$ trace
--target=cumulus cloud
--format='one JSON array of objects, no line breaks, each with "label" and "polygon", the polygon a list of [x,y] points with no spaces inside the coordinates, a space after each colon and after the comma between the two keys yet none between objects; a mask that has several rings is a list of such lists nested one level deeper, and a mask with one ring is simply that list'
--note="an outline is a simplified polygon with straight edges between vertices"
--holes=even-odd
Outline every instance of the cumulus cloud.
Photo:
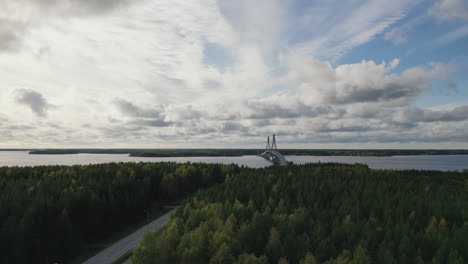
[{"label": "cumulus cloud", "polygon": [[44,117],[47,115],[47,110],[51,108],[51,106],[43,96],[42,94],[36,91],[23,89],[17,91],[18,94],[16,100],[17,102],[26,106],[30,108],[37,116]]},{"label": "cumulus cloud", "polygon": [[396,59],[389,64],[384,63],[378,64],[372,61],[365,61],[355,64],[340,65],[336,67],[332,67],[329,63],[319,61],[307,58],[296,58],[287,59],[292,70],[286,78],[293,82],[298,84],[301,97],[304,102],[309,105],[316,104],[346,104],[364,102],[372,102],[379,101],[397,104],[401,105],[405,104],[410,100],[423,93],[431,90],[432,81],[445,72],[443,66],[435,64],[427,66],[429,68],[419,67],[411,68],[398,75],[391,72],[398,64],[400,60]]}]

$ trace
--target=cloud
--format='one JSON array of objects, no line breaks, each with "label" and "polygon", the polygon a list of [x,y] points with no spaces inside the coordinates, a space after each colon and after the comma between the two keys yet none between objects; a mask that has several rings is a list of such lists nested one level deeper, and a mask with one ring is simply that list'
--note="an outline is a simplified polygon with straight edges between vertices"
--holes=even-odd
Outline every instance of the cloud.
[{"label": "cloud", "polygon": [[280,95],[278,96],[274,96],[263,99],[251,100],[247,102],[248,112],[241,116],[242,118],[251,119],[273,119],[277,118],[286,119],[290,119],[304,117],[315,117],[323,115],[339,114],[338,110],[332,106],[318,105],[320,106],[307,106],[302,102],[291,97],[289,98],[285,95]]},{"label": "cloud", "polygon": [[403,111],[399,111],[396,115],[395,120],[400,123],[429,122],[445,122],[464,121],[468,120],[468,105],[462,105],[454,108],[450,110],[439,110],[421,109],[417,108],[407,109]]},{"label": "cloud", "polygon": [[298,85],[300,97],[306,105],[321,104],[346,104],[364,102],[374,102],[378,101],[402,105],[415,98],[423,93],[431,90],[432,81],[444,73],[444,67],[437,64],[432,64],[425,67],[416,67],[405,70],[402,74],[395,74],[391,72],[398,64],[400,60],[396,59],[389,64],[384,63],[378,64],[372,61],[362,61],[361,63],[341,65],[334,67],[327,63],[308,58],[294,57],[286,59],[291,70],[285,79]]},{"label": "cloud", "polygon": [[130,118],[130,120],[127,124],[135,126],[160,127],[165,127],[173,125],[175,123],[170,121],[165,121],[166,117],[162,109],[149,109],[140,107],[128,101],[124,100],[116,100],[115,104],[122,114]]},{"label": "cloud", "polygon": [[12,11],[22,12],[30,15],[34,15],[34,13],[39,13],[49,15],[61,16],[66,15],[78,15],[87,16],[105,13],[113,10],[125,4],[129,4],[130,0],[102,0],[98,1],[90,0],[47,0],[43,1],[33,0],[18,0],[14,1],[6,0],[3,4],[3,8],[11,12]]},{"label": "cloud", "polygon": [[155,118],[161,118],[161,110],[151,109],[145,109],[138,106],[130,102],[125,100],[120,99],[115,101],[115,104],[122,114],[131,117]]},{"label": "cloud", "polygon": [[429,19],[427,15],[425,14],[421,14],[419,15],[414,17],[410,17],[409,20],[405,21],[402,25],[394,26],[383,35],[383,38],[386,40],[392,41],[394,44],[399,45],[404,43],[407,42],[409,35],[415,31],[417,27],[423,24],[423,23],[427,23]]},{"label": "cloud", "polygon": [[278,47],[282,41],[281,37],[286,29],[288,4],[289,1],[279,0],[258,0],[256,1],[242,0],[233,1],[229,0],[217,0],[221,12],[239,35],[242,41],[250,45],[254,44],[259,45],[261,50],[268,54]]},{"label": "cloud", "polygon": [[[390,33],[402,21],[406,23],[397,28],[402,39],[416,26],[407,26],[409,10],[420,2],[372,0],[344,1],[305,1],[153,0],[149,1],[33,0],[8,0],[0,16],[0,49],[5,51],[0,58],[0,104],[1,144],[29,145],[95,147],[186,147],[188,137],[192,147],[254,147],[263,141],[263,135],[279,134],[284,145],[298,143],[300,147],[313,147],[316,142],[406,142],[417,138],[422,130],[432,132],[424,135],[427,140],[433,142],[451,135],[459,139],[462,129],[467,127],[468,121],[460,117],[466,110],[420,108],[422,118],[413,106],[422,95],[431,96],[433,82],[443,77],[445,67],[438,64],[424,64],[409,68],[413,61],[406,61],[400,65],[398,58],[388,63],[369,59],[351,64],[339,63],[339,59],[358,46]],[[31,100],[18,91],[17,102],[9,96],[23,86],[43,97],[42,108],[36,102],[36,115],[24,115],[21,107],[32,110]],[[55,105],[60,106],[60,112],[49,113],[47,120],[61,126],[57,127],[45,122],[38,123],[37,115],[46,116],[51,106],[45,95]],[[441,128],[431,129],[442,121],[448,132]],[[25,124],[32,127],[23,133],[18,133]]]},{"label": "cloud", "polygon": [[439,21],[443,22],[464,21],[468,21],[468,2],[464,0],[439,0],[430,8],[428,12]]},{"label": "cloud", "polygon": [[175,121],[180,121],[193,120],[191,121],[199,120],[203,117],[207,115],[206,114],[196,109],[191,105],[171,105],[165,110],[167,111],[166,115],[168,119],[168,120]]},{"label": "cloud", "polygon": [[406,33],[408,32],[404,32],[402,29],[398,28],[392,28],[392,29],[384,34],[384,39],[386,40],[390,40],[395,44],[401,44],[407,41],[407,38]]},{"label": "cloud", "polygon": [[140,120],[135,120],[130,122],[130,124],[140,125],[142,126],[159,127],[165,127],[170,126],[174,124],[173,122],[169,122],[159,119],[138,119]]},{"label": "cloud", "polygon": [[453,42],[466,36],[468,36],[468,25],[464,25],[459,27],[454,30],[447,33],[438,38],[438,43],[442,44],[446,44],[452,42]]},{"label": "cloud", "polygon": [[249,128],[245,126],[238,122],[224,122],[221,127],[220,131],[224,133],[233,133],[248,132]]},{"label": "cloud", "polygon": [[19,103],[29,107],[37,116],[44,117],[48,114],[46,111],[52,107],[43,96],[41,93],[31,90],[22,89],[17,91],[18,94],[16,100]]},{"label": "cloud", "polygon": [[[317,21],[324,21],[312,28],[317,31],[311,39],[292,46],[287,53],[295,54],[299,56],[304,56],[308,55],[323,60],[336,61],[353,48],[368,42],[405,17],[406,13],[420,1],[400,1],[369,0],[365,1],[361,1],[359,7],[355,8],[355,3],[341,3],[339,8],[336,7],[336,2],[332,1],[329,2],[331,6],[327,7],[323,2],[317,2],[315,8],[310,9],[315,13],[307,15],[311,15],[324,19],[317,19]],[[335,23],[328,23],[331,16]],[[339,17],[335,14],[339,12]]]},{"label": "cloud", "polygon": [[21,44],[21,40],[22,36],[25,32],[25,26],[17,22],[3,19],[0,16],[0,52],[5,51],[14,51],[18,50]]},{"label": "cloud", "polygon": [[457,83],[453,82],[454,81],[449,81],[446,85],[446,93],[449,95],[453,94],[457,94],[459,92]]},{"label": "cloud", "polygon": [[47,0],[43,1],[33,0],[5,0],[0,3],[0,51],[7,52],[18,51],[21,46],[24,37],[32,31],[41,27],[44,22],[52,20],[56,18],[85,17],[105,14],[131,2],[128,0],[101,0],[97,1],[91,0]]}]

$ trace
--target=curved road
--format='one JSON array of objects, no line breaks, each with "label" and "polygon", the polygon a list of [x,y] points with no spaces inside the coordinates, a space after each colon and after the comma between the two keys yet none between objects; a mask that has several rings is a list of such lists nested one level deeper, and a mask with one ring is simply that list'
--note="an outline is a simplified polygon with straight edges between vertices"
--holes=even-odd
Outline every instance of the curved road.
[{"label": "curved road", "polygon": [[131,234],[115,243],[111,246],[102,251],[98,254],[83,263],[86,264],[111,264],[120,259],[129,253],[142,241],[144,232],[147,230],[153,230],[164,227],[168,222],[172,213],[177,209],[175,208],[168,213],[160,217]]}]

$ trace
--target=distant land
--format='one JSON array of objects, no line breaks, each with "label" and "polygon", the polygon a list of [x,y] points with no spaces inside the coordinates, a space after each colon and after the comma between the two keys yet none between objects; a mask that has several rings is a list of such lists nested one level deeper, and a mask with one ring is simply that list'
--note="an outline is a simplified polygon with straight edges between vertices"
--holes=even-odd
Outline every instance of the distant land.
[{"label": "distant land", "polygon": [[[230,157],[247,155],[259,155],[264,149],[43,149],[41,150],[30,150],[29,154],[54,154],[58,155],[67,154],[78,154],[82,153],[93,154],[128,154],[133,157],[203,157],[226,156]],[[419,155],[468,155],[468,149],[279,149],[283,155],[309,156],[384,156]]]}]

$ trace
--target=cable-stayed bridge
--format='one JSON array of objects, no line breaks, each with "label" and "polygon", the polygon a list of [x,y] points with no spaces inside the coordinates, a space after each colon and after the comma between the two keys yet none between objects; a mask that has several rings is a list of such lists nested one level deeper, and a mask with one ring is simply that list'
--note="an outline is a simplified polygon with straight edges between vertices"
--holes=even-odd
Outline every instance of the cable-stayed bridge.
[{"label": "cable-stayed bridge", "polygon": [[265,150],[260,156],[271,162],[282,166],[286,166],[288,163],[285,157],[278,151],[276,143],[276,138],[274,134],[273,135],[272,140],[270,144],[270,137],[267,138],[267,144]]}]

